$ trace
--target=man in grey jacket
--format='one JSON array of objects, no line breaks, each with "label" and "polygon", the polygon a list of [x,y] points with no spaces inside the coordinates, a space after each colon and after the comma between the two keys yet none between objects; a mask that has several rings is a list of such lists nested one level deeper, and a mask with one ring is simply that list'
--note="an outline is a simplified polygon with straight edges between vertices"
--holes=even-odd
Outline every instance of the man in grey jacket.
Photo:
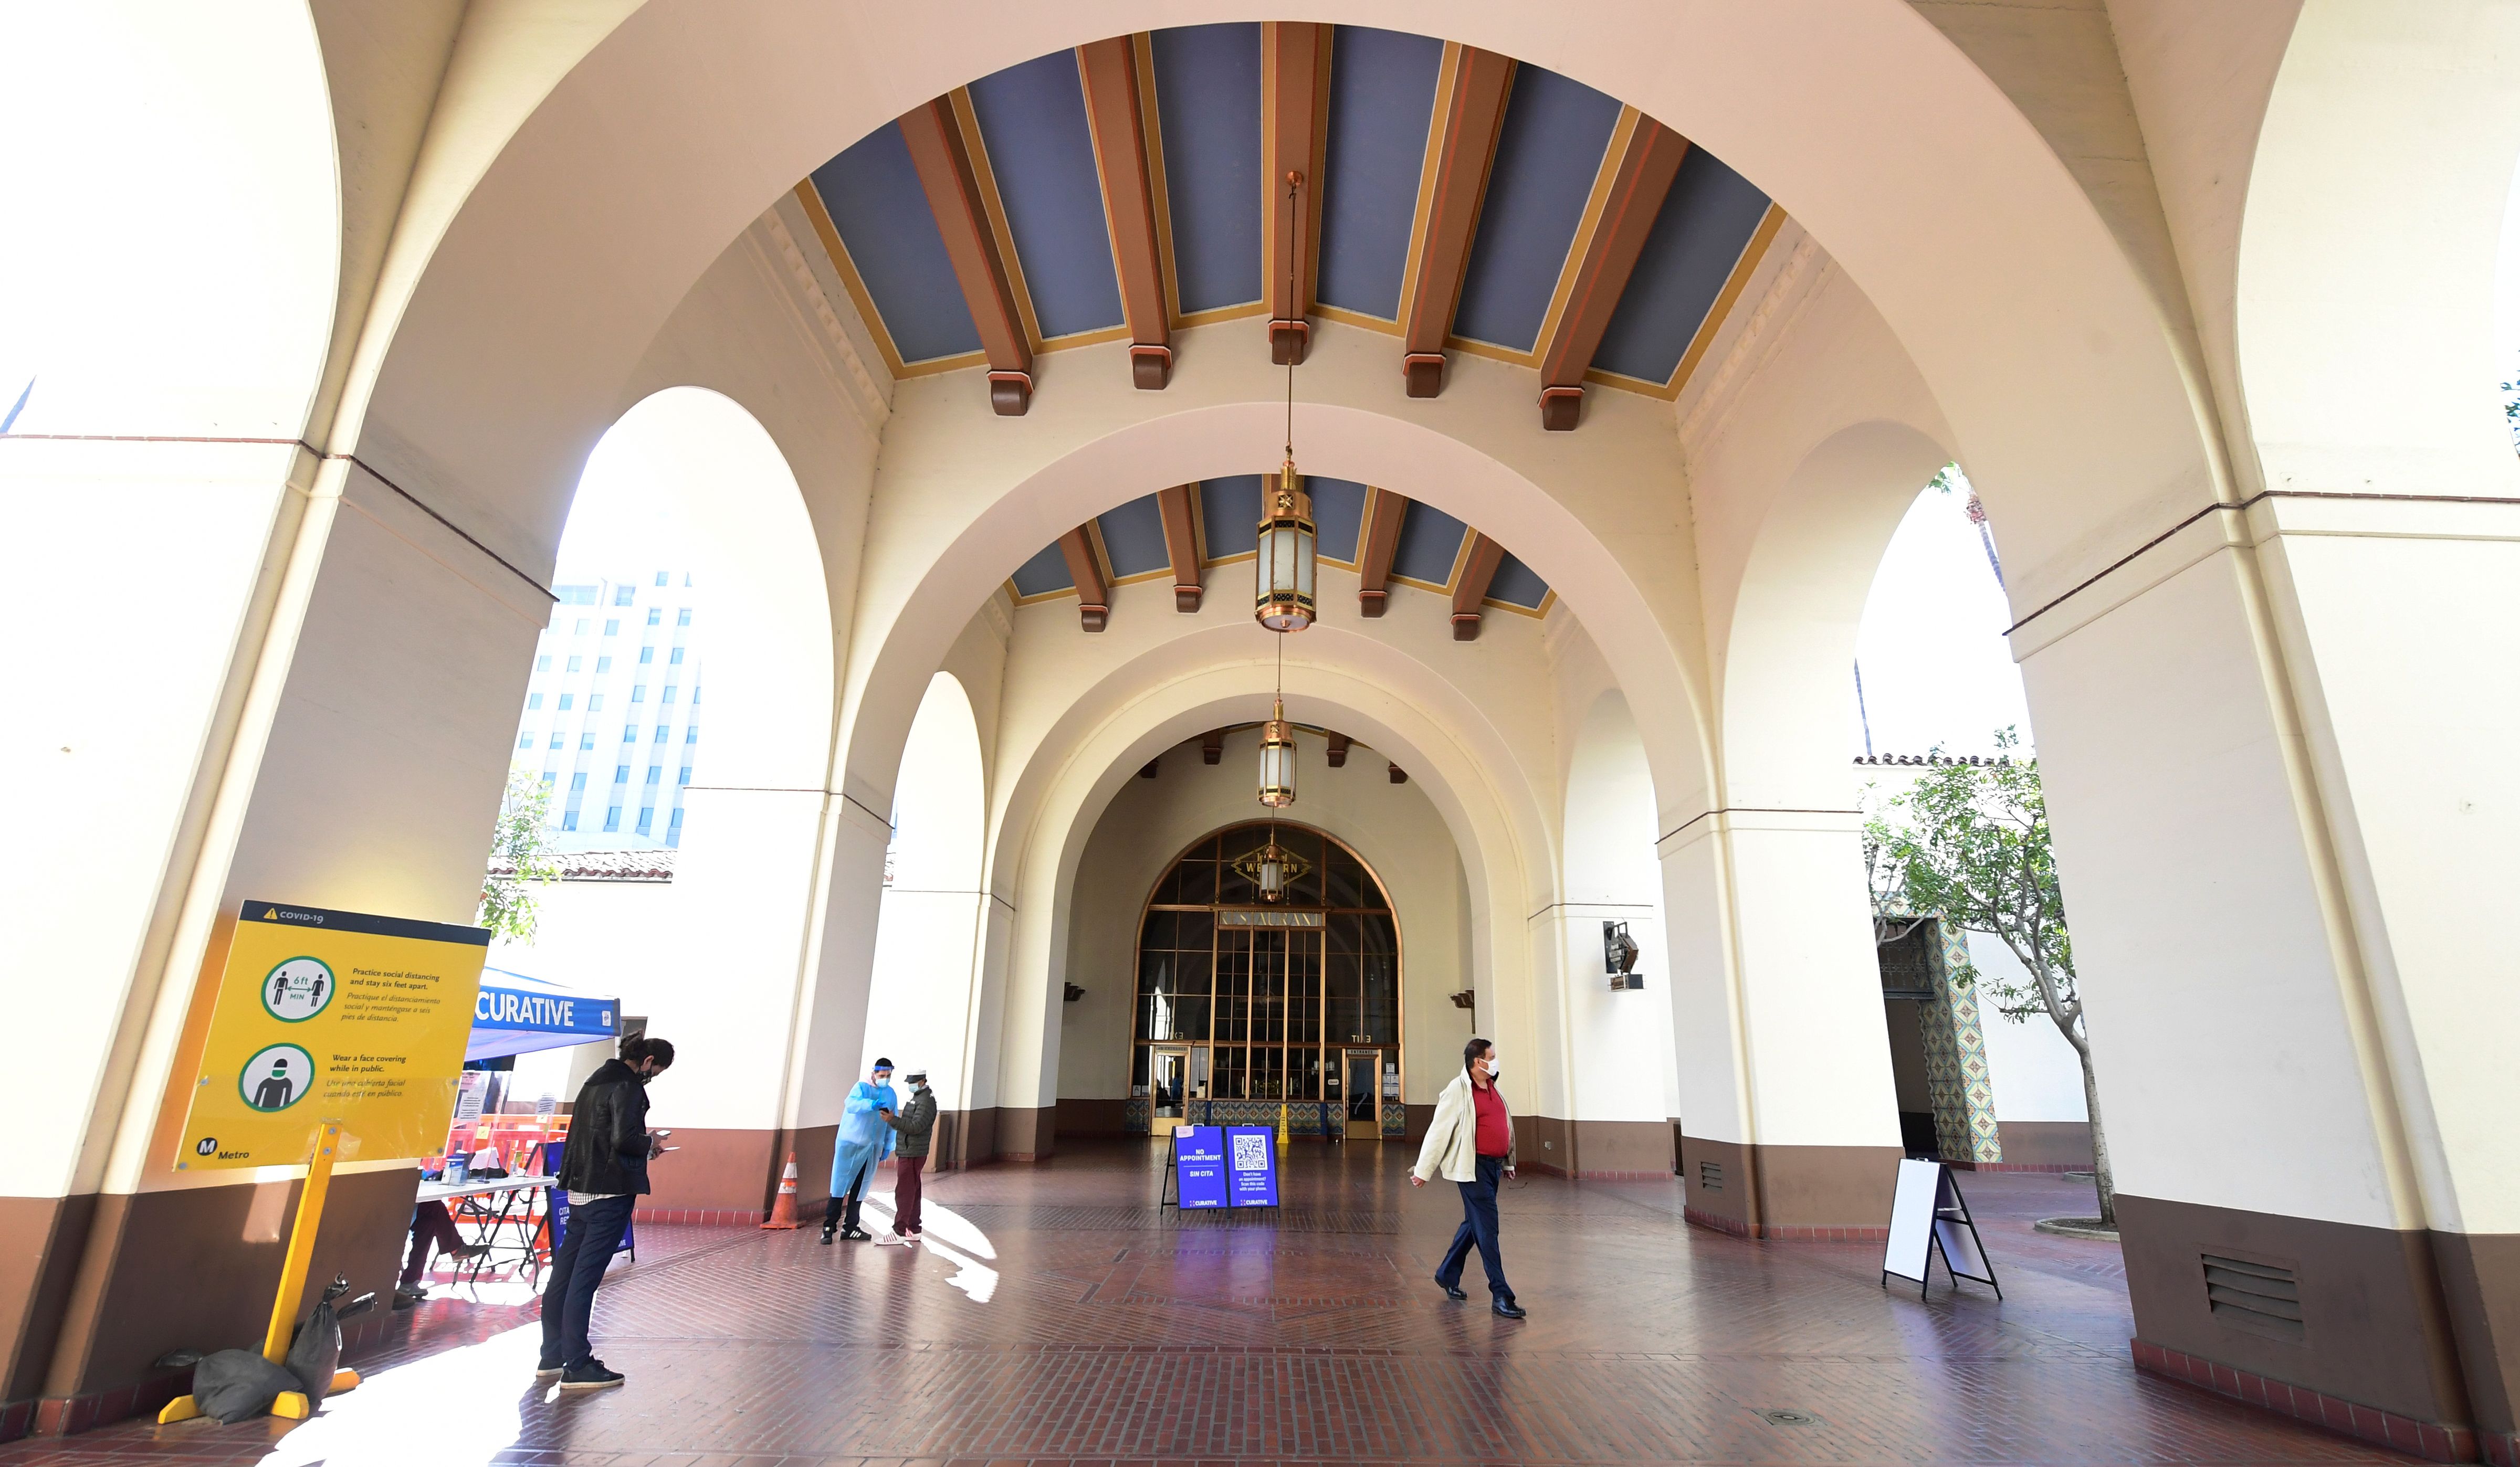
[{"label": "man in grey jacket", "polygon": [[900,1114],[882,1112],[885,1122],[897,1134],[896,1163],[895,1219],[890,1236],[879,1238],[878,1243],[918,1244],[922,1233],[922,1176],[938,1109],[924,1070],[913,1069],[903,1076],[915,1092]]},{"label": "man in grey jacket", "polygon": [[1502,1267],[1496,1196],[1500,1179],[1514,1175],[1514,1148],[1510,1115],[1495,1082],[1502,1066],[1490,1042],[1474,1037],[1465,1045],[1463,1069],[1442,1092],[1411,1177],[1412,1186],[1423,1186],[1436,1170],[1460,1186],[1465,1216],[1436,1271],[1435,1280],[1454,1301],[1467,1297],[1460,1285],[1468,1251],[1475,1244],[1491,1290],[1493,1312],[1506,1318],[1525,1318]]}]

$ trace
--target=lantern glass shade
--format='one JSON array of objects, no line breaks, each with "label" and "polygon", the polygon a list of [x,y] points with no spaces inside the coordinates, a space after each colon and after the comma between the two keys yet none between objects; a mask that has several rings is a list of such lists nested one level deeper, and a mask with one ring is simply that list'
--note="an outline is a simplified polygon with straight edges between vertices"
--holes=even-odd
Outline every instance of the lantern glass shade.
[{"label": "lantern glass shade", "polygon": [[1262,900],[1275,903],[1283,899],[1293,884],[1303,879],[1312,869],[1311,865],[1299,856],[1279,846],[1273,833],[1268,843],[1260,849],[1247,852],[1231,863],[1234,869],[1259,888]]},{"label": "lantern glass shade", "polygon": [[1305,630],[1316,619],[1316,532],[1309,496],[1300,486],[1300,478],[1289,459],[1268,492],[1264,518],[1258,523],[1255,573],[1255,615],[1261,624],[1278,633]]},{"label": "lantern glass shade", "polygon": [[1264,725],[1261,754],[1259,800],[1265,807],[1280,808],[1292,804],[1295,798],[1295,748],[1292,727],[1283,720],[1282,703],[1277,716]]}]

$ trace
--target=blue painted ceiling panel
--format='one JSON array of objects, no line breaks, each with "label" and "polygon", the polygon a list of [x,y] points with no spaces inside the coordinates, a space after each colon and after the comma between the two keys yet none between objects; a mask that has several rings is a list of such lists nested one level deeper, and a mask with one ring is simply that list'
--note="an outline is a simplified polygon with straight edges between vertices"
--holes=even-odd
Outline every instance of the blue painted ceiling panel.
[{"label": "blue painted ceiling panel", "polygon": [[1692,146],[1673,185],[1593,360],[1597,368],[1651,382],[1667,383],[1769,206],[1769,198],[1711,154]]},{"label": "blue painted ceiling panel", "polygon": [[1520,351],[1533,350],[1621,108],[1615,100],[1544,68],[1525,63],[1517,67],[1454,328],[1454,334]]},{"label": "blue painted ceiling panel", "polygon": [[1055,542],[1033,556],[1015,571],[1012,579],[1019,596],[1036,596],[1058,591],[1073,589],[1074,583],[1059,546]]},{"label": "blue painted ceiling panel", "polygon": [[[1396,320],[1443,50],[1442,42],[1424,36],[1341,24],[1334,33],[1323,203],[1322,247],[1316,293],[1325,303],[1385,320]],[[1272,221],[1283,231],[1282,207]]]},{"label": "blue painted ceiling panel", "polygon": [[1163,569],[1171,563],[1165,542],[1159,504],[1155,497],[1149,494],[1100,515],[1101,532],[1112,575],[1117,579]]},{"label": "blue painted ceiling panel", "polygon": [[1540,608],[1550,589],[1542,579],[1508,552],[1504,555],[1490,585],[1488,599],[1536,610]]},{"label": "blue painted ceiling panel", "polygon": [[1204,480],[1199,486],[1204,557],[1210,560],[1256,552],[1256,527],[1260,512],[1262,476],[1254,474]]},{"label": "blue painted ceiling panel", "polygon": [[1075,54],[1063,50],[1012,67],[972,83],[969,89],[979,127],[1042,333],[1050,338],[1120,325],[1124,318]]},{"label": "blue painted ceiling panel", "polygon": [[981,344],[898,125],[886,124],[816,170],[811,178],[903,361],[912,363],[978,351]]},{"label": "blue painted ceiling panel", "polygon": [[1257,22],[1174,27],[1151,32],[1151,44],[1179,310],[1192,313],[1262,300],[1261,29]]},{"label": "blue painted ceiling panel", "polygon": [[1463,523],[1426,505],[1413,502],[1402,522],[1391,568],[1393,574],[1438,585],[1448,585],[1466,531]]},{"label": "blue painted ceiling panel", "polygon": [[1317,552],[1322,557],[1351,563],[1355,563],[1368,486],[1357,482],[1321,476],[1306,476],[1306,488],[1312,499],[1317,531]]}]

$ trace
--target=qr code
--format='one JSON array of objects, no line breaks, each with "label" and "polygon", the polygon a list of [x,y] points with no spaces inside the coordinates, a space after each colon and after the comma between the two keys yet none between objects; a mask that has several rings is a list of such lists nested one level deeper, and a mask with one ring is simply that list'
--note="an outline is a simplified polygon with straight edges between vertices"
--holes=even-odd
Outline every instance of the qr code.
[{"label": "qr code", "polygon": [[1255,1135],[1238,1135],[1233,1138],[1234,1146],[1233,1168],[1239,1172],[1266,1171],[1268,1137]]}]

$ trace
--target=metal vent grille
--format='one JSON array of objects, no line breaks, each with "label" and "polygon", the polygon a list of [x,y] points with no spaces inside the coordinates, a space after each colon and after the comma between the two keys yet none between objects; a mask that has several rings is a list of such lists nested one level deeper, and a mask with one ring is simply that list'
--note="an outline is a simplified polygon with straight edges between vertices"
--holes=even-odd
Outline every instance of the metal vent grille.
[{"label": "metal vent grille", "polygon": [[2301,1341],[2306,1337],[2298,1284],[2294,1270],[2277,1266],[2205,1254],[2201,1258],[2210,1311],[2219,1322],[2288,1341]]},{"label": "metal vent grille", "polygon": [[1699,1183],[1702,1189],[1713,1191],[1722,1191],[1724,1187],[1723,1166],[1719,1163],[1702,1161],[1698,1165]]}]

